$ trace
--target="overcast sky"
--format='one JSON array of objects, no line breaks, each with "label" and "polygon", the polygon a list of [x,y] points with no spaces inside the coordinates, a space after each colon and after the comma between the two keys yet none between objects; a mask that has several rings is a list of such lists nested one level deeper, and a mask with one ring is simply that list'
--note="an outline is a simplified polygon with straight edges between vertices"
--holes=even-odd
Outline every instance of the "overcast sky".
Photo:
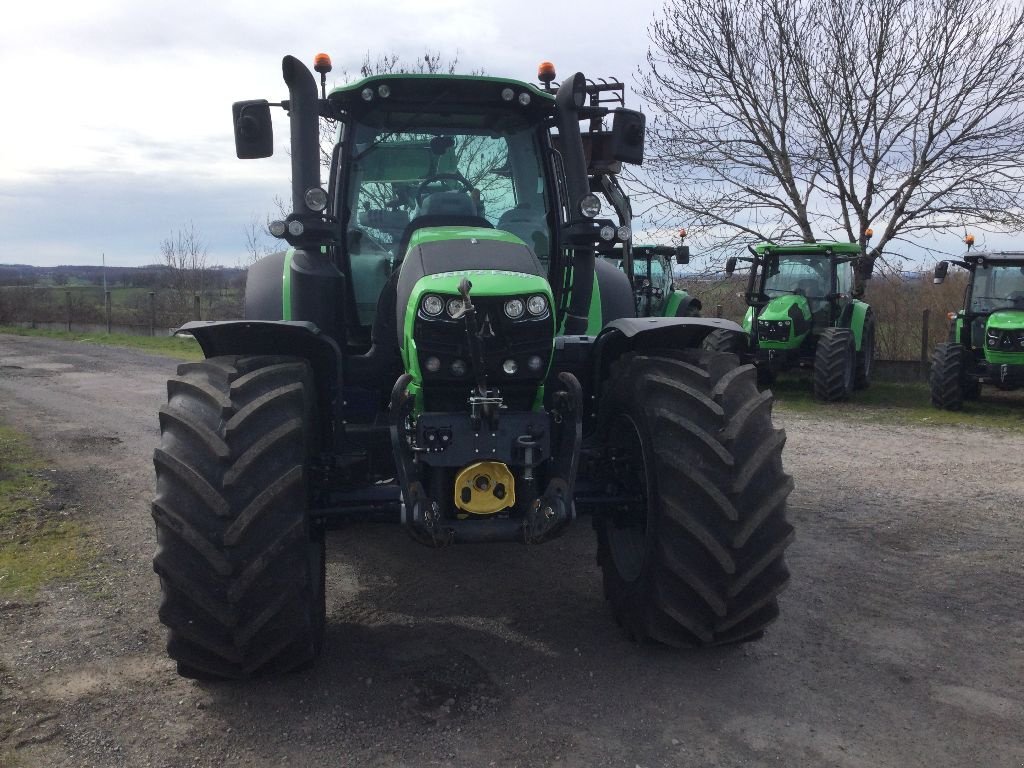
[{"label": "overcast sky", "polygon": [[250,98],[286,99],[279,61],[287,53],[309,62],[320,50],[331,54],[336,72],[357,70],[366,53],[393,52],[415,59],[428,47],[448,58],[458,55],[461,68],[532,81],[540,60],[553,60],[561,78],[578,69],[590,76],[616,76],[630,83],[648,48],[647,26],[661,6],[660,0],[570,2],[553,0],[541,4],[456,0],[353,0],[322,4],[256,0],[156,1],[91,0],[87,3],[58,1],[8,3],[0,30],[0,90],[4,103],[0,143],[0,263],[98,264],[105,252],[108,265],[137,265],[159,261],[159,242],[174,229],[191,221],[209,244],[211,262],[234,266],[245,251],[245,228],[254,215],[264,218],[275,195],[289,198],[286,116],[274,109],[276,153],[270,160],[240,161],[234,155],[230,109],[232,101]]},{"label": "overcast sky", "polygon": [[[276,195],[288,199],[287,117],[274,109],[276,156],[270,160],[240,161],[234,155],[230,110],[232,101],[251,98],[279,100],[288,96],[279,72],[282,55],[290,53],[309,63],[319,50],[331,54],[339,84],[342,70],[356,71],[364,56],[390,52],[414,59],[428,49],[459,60],[461,69],[532,80],[540,60],[555,61],[560,79],[578,70],[592,77],[617,76],[631,86],[648,48],[647,28],[662,6],[662,0],[520,3],[483,0],[348,0],[335,4],[299,4],[262,0],[147,0],[91,0],[87,2],[9,2],[0,29],[0,88],[4,105],[0,137],[0,263],[89,264],[138,265],[159,261],[159,241],[191,221],[208,244],[211,263],[237,265],[245,252],[245,230],[254,217],[264,221]],[[957,236],[921,238],[926,246],[954,254],[961,250]],[[979,247],[1021,247],[1010,238],[988,238],[979,231]],[[908,251],[910,259],[932,260]],[[626,105],[641,106],[634,96]]]}]

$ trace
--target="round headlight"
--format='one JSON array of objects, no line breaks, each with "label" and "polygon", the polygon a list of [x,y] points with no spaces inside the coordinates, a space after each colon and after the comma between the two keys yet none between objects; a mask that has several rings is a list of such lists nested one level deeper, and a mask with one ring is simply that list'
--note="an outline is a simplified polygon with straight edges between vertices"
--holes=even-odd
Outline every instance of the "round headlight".
[{"label": "round headlight", "polygon": [[540,372],[543,365],[543,359],[537,355],[533,355],[528,359],[527,364],[530,371],[535,373]]},{"label": "round headlight", "polygon": [[529,93],[525,92],[521,92],[518,97],[518,101],[520,105],[525,106],[529,105],[531,101],[531,97]]},{"label": "round headlight", "polygon": [[439,371],[441,367],[441,363],[440,359],[434,356],[426,358],[425,367],[428,372],[435,373]]},{"label": "round headlight", "polygon": [[423,312],[429,316],[435,317],[441,314],[444,310],[445,304],[440,296],[430,294],[424,297],[421,304]]},{"label": "round headlight", "polygon": [[467,365],[462,359],[456,359],[451,363],[450,370],[453,375],[461,377],[465,375],[467,371]]},{"label": "round headlight", "polygon": [[529,297],[527,304],[527,309],[531,315],[538,316],[544,314],[548,308],[548,303],[546,297],[539,295],[534,295]]},{"label": "round headlight", "polygon": [[297,220],[293,220],[287,223],[287,229],[288,233],[295,237],[301,236],[304,232],[304,226],[302,222]]},{"label": "round headlight", "polygon": [[447,306],[447,314],[453,318],[460,317],[465,308],[464,300],[460,298],[455,298],[448,301]]},{"label": "round headlight", "polygon": [[507,317],[514,320],[520,318],[524,314],[525,308],[523,300],[518,298],[514,298],[507,301],[504,306],[504,310]]},{"label": "round headlight", "polygon": [[374,92],[372,88],[368,87],[361,90],[361,96],[363,100],[368,102],[373,100],[374,96]]},{"label": "round headlight", "polygon": [[610,241],[614,239],[616,235],[616,230],[612,225],[606,225],[601,227],[599,231],[599,235],[601,239],[606,241]]},{"label": "round headlight", "polygon": [[630,239],[631,235],[631,227],[624,225],[618,228],[616,234],[617,238],[622,241],[626,241]]},{"label": "round headlight", "polygon": [[581,199],[579,205],[580,213],[587,218],[594,218],[600,213],[601,205],[599,198],[590,192]]},{"label": "round headlight", "polygon": [[504,101],[512,101],[515,95],[513,89],[506,87],[501,92],[501,96]]},{"label": "round headlight", "polygon": [[308,208],[317,212],[321,212],[326,208],[328,196],[326,191],[319,187],[314,187],[307,190],[304,195],[304,201]]},{"label": "round headlight", "polygon": [[271,235],[277,238],[285,237],[284,236],[287,230],[287,223],[282,220],[276,220],[271,222],[268,226],[269,231]]},{"label": "round headlight", "polygon": [[382,98],[388,98],[391,94],[391,90],[389,85],[385,84],[381,84],[378,88],[377,93]]},{"label": "round headlight", "polygon": [[508,359],[503,362],[502,367],[503,371],[508,375],[514,375],[518,370],[518,365],[516,361],[512,359]]}]

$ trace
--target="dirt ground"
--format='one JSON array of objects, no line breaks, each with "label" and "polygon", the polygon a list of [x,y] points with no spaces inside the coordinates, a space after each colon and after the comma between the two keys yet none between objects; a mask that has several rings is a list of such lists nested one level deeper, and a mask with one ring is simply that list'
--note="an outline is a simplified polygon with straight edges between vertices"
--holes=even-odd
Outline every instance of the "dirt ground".
[{"label": "dirt ground", "polygon": [[0,419],[28,433],[51,466],[59,500],[93,531],[100,558],[81,583],[46,588],[34,600],[0,602],[0,764],[19,766],[557,766],[648,768],[675,766],[1024,766],[1024,434],[993,431],[839,423],[786,413],[775,418],[789,433],[784,462],[797,481],[788,512],[799,537],[788,553],[793,582],[781,598],[782,616],[760,642],[725,649],[683,653],[636,645],[623,638],[603,603],[593,535],[586,520],[557,542],[535,548],[502,544],[428,551],[393,527],[352,528],[331,534],[328,552],[328,648],[316,668],[290,677],[244,684],[201,684],[180,679],[164,653],[156,577],[150,568],[155,539],[148,506],[153,484],[151,455],[158,439],[156,414],[176,362],[123,350],[0,335]]}]

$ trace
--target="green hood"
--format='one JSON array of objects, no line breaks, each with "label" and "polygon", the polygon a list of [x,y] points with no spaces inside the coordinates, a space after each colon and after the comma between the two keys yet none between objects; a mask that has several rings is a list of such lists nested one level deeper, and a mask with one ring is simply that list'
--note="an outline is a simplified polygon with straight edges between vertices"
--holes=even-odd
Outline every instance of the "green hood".
[{"label": "green hood", "polygon": [[[761,309],[757,316],[758,324],[771,324],[773,332],[767,334],[763,327],[748,329],[755,337],[758,346],[767,349],[792,349],[800,346],[811,327],[811,313],[806,297],[786,294],[773,299]],[[788,335],[783,329],[782,323],[788,323]],[[797,318],[801,319],[799,323],[793,322]],[[801,332],[796,332],[799,324]],[[783,333],[788,338],[780,338]]]},{"label": "green hood", "polygon": [[[1007,310],[994,311],[987,319],[984,352],[985,358],[989,363],[1004,364],[1024,365],[1024,346],[1020,343],[1024,335],[1024,310]],[[993,348],[989,346],[990,334],[997,334],[997,346]]]}]

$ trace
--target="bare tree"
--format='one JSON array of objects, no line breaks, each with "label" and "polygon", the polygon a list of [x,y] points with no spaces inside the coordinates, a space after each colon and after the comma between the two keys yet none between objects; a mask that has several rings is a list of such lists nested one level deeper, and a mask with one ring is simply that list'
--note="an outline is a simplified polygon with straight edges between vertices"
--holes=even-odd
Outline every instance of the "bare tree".
[{"label": "bare tree", "polygon": [[[257,214],[253,214],[244,229],[246,248],[244,260],[239,266],[246,268],[268,255],[279,249],[270,238],[268,227],[270,218],[261,219]],[[280,198],[276,198],[275,203],[280,205]],[[280,218],[286,218],[283,214]]]},{"label": "bare tree", "polygon": [[655,109],[648,140],[649,176],[631,180],[654,221],[667,227],[681,220],[710,248],[731,248],[754,239],[840,239],[862,243],[869,258],[862,261],[861,279],[892,241],[906,240],[923,231],[959,231],[971,224],[1006,230],[1021,229],[1024,174],[1024,10],[1019,3],[951,0],[667,0],[663,19],[652,24],[648,68],[640,83],[642,95]]},{"label": "bare tree", "polygon": [[194,223],[190,221],[187,225],[179,228],[162,241],[160,245],[161,254],[168,271],[168,286],[174,294],[175,303],[181,311],[187,311],[193,296],[197,293],[202,293],[206,287],[208,252],[207,245],[195,228]]}]

